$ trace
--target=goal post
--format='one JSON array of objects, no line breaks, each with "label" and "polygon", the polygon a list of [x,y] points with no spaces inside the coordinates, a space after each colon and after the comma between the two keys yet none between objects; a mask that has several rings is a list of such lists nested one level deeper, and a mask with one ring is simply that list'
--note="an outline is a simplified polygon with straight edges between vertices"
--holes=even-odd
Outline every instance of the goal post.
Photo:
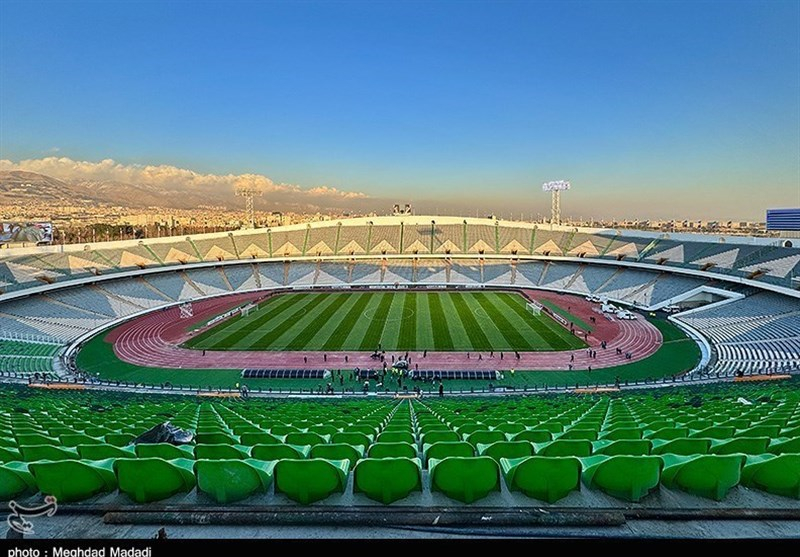
[{"label": "goal post", "polygon": [[251,303],[240,308],[240,313],[242,317],[246,317],[250,315],[250,311],[255,309],[255,305]]},{"label": "goal post", "polygon": [[539,303],[535,301],[531,301],[526,304],[526,309],[532,314],[536,316],[540,315],[544,307]]}]

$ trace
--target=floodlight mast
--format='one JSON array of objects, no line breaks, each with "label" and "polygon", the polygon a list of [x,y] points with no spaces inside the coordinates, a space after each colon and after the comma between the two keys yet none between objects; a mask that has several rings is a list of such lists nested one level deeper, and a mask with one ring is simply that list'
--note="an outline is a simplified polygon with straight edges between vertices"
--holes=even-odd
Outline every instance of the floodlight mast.
[{"label": "floodlight mast", "polygon": [[245,203],[246,223],[249,228],[254,229],[255,227],[254,202],[254,197],[263,195],[263,191],[261,188],[248,185],[241,186],[237,186],[235,192],[236,196],[244,197]]},{"label": "floodlight mast", "polygon": [[571,189],[571,185],[569,181],[563,180],[545,182],[542,187],[543,191],[547,192],[551,192],[552,196],[551,203],[551,224],[561,225],[560,204],[560,192]]}]

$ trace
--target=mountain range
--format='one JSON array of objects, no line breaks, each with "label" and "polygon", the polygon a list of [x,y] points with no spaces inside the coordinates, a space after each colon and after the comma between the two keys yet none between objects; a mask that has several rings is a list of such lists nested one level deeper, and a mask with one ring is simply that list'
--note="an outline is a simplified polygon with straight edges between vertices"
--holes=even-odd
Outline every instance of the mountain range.
[{"label": "mountain range", "polygon": [[38,173],[15,170],[11,171],[0,171],[0,205],[13,205],[31,203],[44,203],[59,206],[100,205],[129,207],[133,208],[156,207],[183,209],[196,208],[201,205],[232,206],[236,204],[232,191],[192,193],[185,190],[172,190],[159,187],[107,180],[103,181],[62,180]]}]

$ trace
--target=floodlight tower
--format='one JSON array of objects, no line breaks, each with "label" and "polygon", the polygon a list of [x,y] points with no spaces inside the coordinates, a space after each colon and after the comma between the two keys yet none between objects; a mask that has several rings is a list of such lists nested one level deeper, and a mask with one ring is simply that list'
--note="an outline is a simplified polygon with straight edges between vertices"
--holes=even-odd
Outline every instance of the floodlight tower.
[{"label": "floodlight tower", "polygon": [[571,189],[571,185],[569,181],[563,180],[545,182],[542,187],[543,191],[552,193],[551,212],[551,224],[561,225],[560,204],[560,192]]},{"label": "floodlight tower", "polygon": [[255,196],[263,196],[263,190],[259,187],[249,184],[237,185],[235,191],[236,196],[244,197],[245,201],[245,205],[246,221],[249,228],[255,228],[254,201]]}]

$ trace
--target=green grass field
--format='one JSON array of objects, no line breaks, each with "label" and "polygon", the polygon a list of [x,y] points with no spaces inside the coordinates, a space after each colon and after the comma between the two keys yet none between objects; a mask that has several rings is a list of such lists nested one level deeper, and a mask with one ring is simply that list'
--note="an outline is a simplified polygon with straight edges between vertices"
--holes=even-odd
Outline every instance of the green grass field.
[{"label": "green grass field", "polygon": [[[700,354],[699,346],[673,324],[663,319],[647,319],[660,329],[665,341],[656,353],[643,360],[624,365],[592,371],[555,371],[517,370],[515,374],[506,373],[503,381],[493,381],[494,385],[517,388],[539,386],[581,386],[613,383],[618,376],[622,382],[667,377],[687,371],[699,362]],[[255,389],[307,390],[326,386],[327,380],[281,379],[241,379],[241,369],[191,369],[180,370],[139,366],[120,361],[114,353],[112,344],[105,340],[107,332],[90,339],[78,354],[77,363],[81,369],[107,380],[160,385],[167,382],[177,386],[207,387],[211,388],[228,387],[243,383]],[[487,387],[488,381],[450,380],[446,382],[446,389],[481,389]],[[344,385],[336,385],[337,389],[345,388],[359,391],[363,382],[357,381],[345,381]],[[420,385],[426,391],[434,389],[429,383]]]},{"label": "green grass field", "polygon": [[307,292],[278,295],[268,299],[248,315],[232,318],[196,336],[185,344],[189,348],[215,350],[259,350],[370,351],[376,349],[379,343],[384,350],[395,351],[431,350],[442,351],[556,351],[583,348],[586,344],[546,315],[536,316],[527,311],[525,298],[518,294],[505,292],[349,292],[315,293]]}]

